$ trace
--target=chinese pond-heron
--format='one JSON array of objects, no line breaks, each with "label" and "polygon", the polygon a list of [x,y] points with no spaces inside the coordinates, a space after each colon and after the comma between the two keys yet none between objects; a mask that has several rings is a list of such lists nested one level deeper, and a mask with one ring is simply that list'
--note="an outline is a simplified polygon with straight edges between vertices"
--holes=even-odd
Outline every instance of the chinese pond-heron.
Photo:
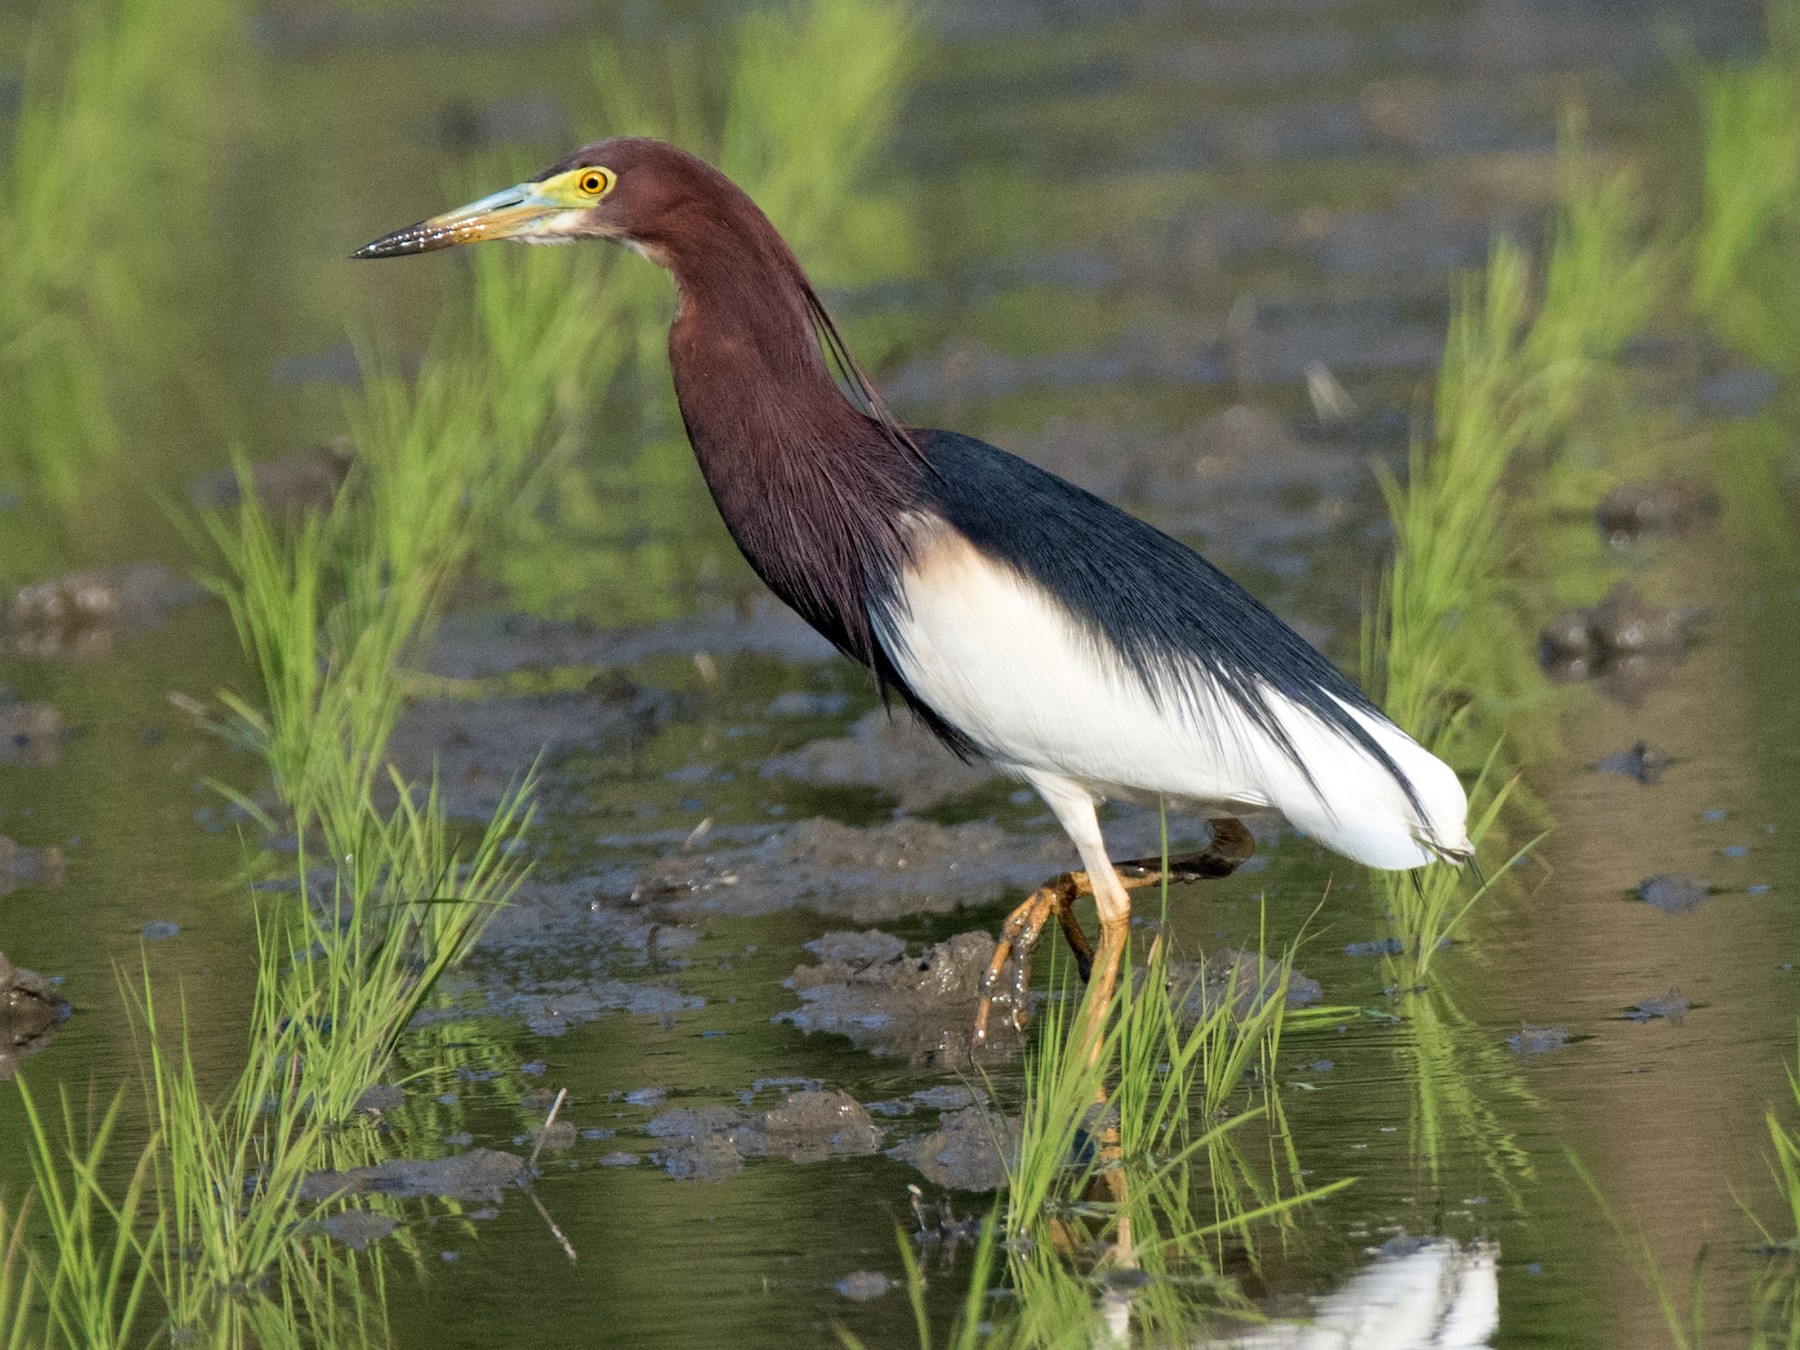
[{"label": "chinese pond-heron", "polygon": [[[1037,790],[1072,839],[1083,867],[1045,885],[1010,916],[984,985],[977,1035],[985,1035],[990,998],[1011,963],[1021,1018],[1028,951],[1054,912],[1091,981],[1086,1033],[1096,1050],[1128,929],[1131,889],[1161,881],[1228,874],[1252,852],[1240,815],[1270,813],[1341,854],[1381,869],[1469,858],[1465,793],[1455,773],[1391,722],[1346,676],[1256,600],[1185,545],[1047,471],[967,435],[899,425],[849,354],[796,257],[749,196],[704,161],[654,139],[616,138],[585,146],[531,180],[372,242],[356,258],[389,258],[482,240],[612,239],[670,271],[680,294],[668,341],[674,385],[691,445],[720,514],[751,567],[784,602],[906,704],[955,753],[986,760]],[[1095,806],[1109,796],[1185,803],[1213,818],[1212,846],[1190,857],[1113,865],[1106,850]],[[1098,951],[1090,949],[1070,909],[1081,893],[1093,894],[1101,921]]]}]

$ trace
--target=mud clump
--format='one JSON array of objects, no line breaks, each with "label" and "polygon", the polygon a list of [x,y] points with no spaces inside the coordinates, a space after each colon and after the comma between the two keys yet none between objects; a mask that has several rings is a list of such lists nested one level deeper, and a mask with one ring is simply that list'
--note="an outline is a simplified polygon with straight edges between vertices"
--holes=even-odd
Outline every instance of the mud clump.
[{"label": "mud clump", "polygon": [[[273,460],[260,462],[251,467],[250,486],[255,499],[268,511],[283,513],[330,509],[356,462],[348,437],[338,437],[327,443]],[[216,508],[236,507],[242,503],[242,487],[235,469],[226,468],[208,473],[190,482],[186,494],[196,506]]]},{"label": "mud clump", "polygon": [[161,626],[170,612],[205,599],[207,590],[160,563],[143,563],[104,571],[82,570],[17,589],[0,606],[0,631],[6,646],[22,655],[38,658],[84,659],[108,655],[118,634]]},{"label": "mud clump", "polygon": [[22,1060],[47,1048],[54,1031],[72,1012],[71,1006],[58,995],[57,982],[26,968],[14,966],[0,951],[0,1081],[10,1081]]},{"label": "mud clump", "polygon": [[474,1202],[499,1203],[508,1187],[523,1186],[528,1180],[525,1160],[514,1153],[477,1147],[465,1153],[432,1160],[389,1160],[370,1166],[343,1171],[325,1171],[309,1175],[300,1186],[300,1199],[314,1203],[347,1195],[379,1194],[400,1198],[438,1197]]},{"label": "mud clump", "polygon": [[1508,1038],[1507,1043],[1511,1049],[1522,1056],[1529,1057],[1549,1053],[1567,1046],[1570,1038],[1566,1027],[1560,1026],[1542,1027],[1529,1024],[1521,1024],[1520,1030]]},{"label": "mud clump", "polygon": [[1173,962],[1168,968],[1167,985],[1172,992],[1182,992],[1181,1011],[1190,1022],[1198,1022],[1229,1001],[1231,1017],[1241,1021],[1260,1011],[1269,1000],[1280,995],[1289,1009],[1317,1004],[1324,998],[1321,984],[1282,962],[1251,952],[1232,948],[1213,953],[1204,963]]},{"label": "mud clump", "polygon": [[881,1272],[866,1270],[857,1270],[835,1282],[834,1289],[839,1296],[853,1302],[867,1302],[884,1296],[895,1286],[888,1276]]},{"label": "mud clump", "polygon": [[712,913],[759,915],[795,906],[875,923],[920,912],[942,912],[991,898],[1006,888],[1035,885],[1067,866],[1067,843],[1051,836],[1017,837],[984,820],[947,826],[909,817],[866,829],[823,818],[812,818],[773,834],[759,843],[698,855],[678,855],[645,865],[626,903],[653,906],[670,917],[687,918]]},{"label": "mud clump", "polygon": [[1022,1135],[1021,1122],[1015,1117],[997,1114],[973,1106],[943,1118],[937,1130],[889,1149],[889,1156],[911,1164],[931,1183],[942,1188],[978,1192],[993,1192],[1005,1186],[1009,1168],[1017,1165]]},{"label": "mud clump", "polygon": [[366,1251],[370,1246],[392,1234],[398,1225],[394,1217],[365,1209],[353,1207],[321,1220],[317,1226],[330,1237],[357,1252]]},{"label": "mud clump", "polygon": [[[990,934],[979,931],[963,933],[910,955],[903,940],[880,931],[827,933],[804,946],[818,958],[817,964],[799,966],[785,984],[801,998],[803,1007],[776,1016],[808,1033],[829,1032],[848,1037],[859,1050],[905,1058],[917,1065],[945,1059],[961,1063],[972,1051],[972,1029],[982,980],[997,945]],[[991,1019],[987,1051],[1016,1049],[1019,1039],[1005,1010],[997,1006]]]},{"label": "mud clump", "polygon": [[1660,874],[1643,880],[1636,888],[1636,894],[1648,905],[1668,914],[1684,914],[1693,911],[1713,893],[1708,883],[1680,874]]},{"label": "mud clump", "polygon": [[789,1095],[783,1103],[737,1129],[735,1137],[738,1147],[747,1156],[778,1156],[803,1165],[833,1156],[853,1156],[877,1153],[885,1139],[865,1108],[842,1091],[806,1091]]},{"label": "mud clump", "polygon": [[704,1007],[704,998],[683,994],[666,984],[598,978],[586,981],[559,979],[534,984],[528,991],[518,991],[503,985],[489,990],[489,1007],[494,1013],[520,1017],[534,1034],[552,1037],[561,1036],[571,1028],[612,1012],[671,1019],[675,1013]]},{"label": "mud clump", "polygon": [[578,1135],[577,1128],[573,1122],[566,1120],[556,1120],[533,1128],[529,1136],[535,1151],[546,1151],[551,1152],[567,1150],[575,1145]]},{"label": "mud clump", "polygon": [[0,686],[0,763],[18,765],[31,768],[51,768],[60,764],[67,731],[59,709],[52,703],[37,701],[11,701],[9,692]]},{"label": "mud clump", "polygon": [[639,688],[625,680],[602,680],[581,693],[468,700],[438,699],[415,702],[400,720],[389,743],[389,760],[407,781],[428,782],[435,767],[445,810],[456,816],[491,816],[506,792],[519,783],[541,757],[546,766],[576,749],[641,740],[665,719],[674,706],[670,696]]},{"label": "mud clump", "polygon": [[854,722],[845,737],[818,740],[792,752],[773,757],[761,768],[763,777],[789,777],[822,787],[867,786],[890,793],[904,811],[918,811],[983,788],[996,777],[990,769],[960,761],[910,717],[896,717],[878,708]]},{"label": "mud clump", "polygon": [[753,1114],[722,1105],[670,1109],[655,1116],[646,1127],[647,1134],[670,1143],[652,1154],[658,1164],[676,1178],[690,1180],[721,1180],[742,1170],[746,1157],[781,1157],[801,1165],[833,1157],[869,1155],[879,1151],[885,1139],[865,1107],[841,1091],[809,1089],[788,1095],[781,1104],[765,1112]]},{"label": "mud clump", "polygon": [[1562,683],[1604,678],[1608,694],[1633,707],[1649,689],[1664,681],[1682,651],[1692,614],[1647,603],[1629,583],[1618,583],[1598,605],[1559,617],[1544,628],[1539,635],[1539,661],[1547,675]]},{"label": "mud clump", "polygon": [[63,885],[66,873],[65,858],[61,847],[28,848],[19,845],[10,837],[0,833],[0,899],[21,888],[31,886],[54,888]]},{"label": "mud clump", "polygon": [[1680,476],[1668,479],[1637,481],[1622,485],[1603,498],[1596,508],[1596,522],[1603,536],[1616,545],[1642,537],[1680,534],[1717,515],[1721,501],[1716,491],[1692,476]]},{"label": "mud clump", "polygon": [[682,1141],[671,1148],[655,1151],[651,1156],[672,1177],[678,1180],[721,1181],[743,1170],[744,1164],[743,1156],[730,1139],[722,1136],[704,1136],[699,1138]]},{"label": "mud clump", "polygon": [[1684,618],[1681,612],[1648,604],[1629,583],[1620,582],[1598,605],[1560,617],[1541,632],[1540,641],[1546,657],[1570,660],[1602,660],[1606,658],[1678,647],[1683,639]]},{"label": "mud clump", "polygon": [[1642,1023],[1662,1019],[1676,1026],[1682,1025],[1691,1006],[1689,1002],[1678,989],[1671,989],[1667,993],[1642,1000],[1625,1011],[1623,1015],[1626,1020]]},{"label": "mud clump", "polygon": [[1653,748],[1646,741],[1639,741],[1628,749],[1601,757],[1593,766],[1597,772],[1610,773],[1632,778],[1647,786],[1657,784],[1673,761],[1669,755]]}]

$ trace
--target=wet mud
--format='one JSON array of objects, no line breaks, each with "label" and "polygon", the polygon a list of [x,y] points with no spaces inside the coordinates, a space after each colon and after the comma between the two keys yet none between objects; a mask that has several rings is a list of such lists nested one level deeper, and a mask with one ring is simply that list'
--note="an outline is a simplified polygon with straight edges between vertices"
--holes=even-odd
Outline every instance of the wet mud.
[{"label": "wet mud", "polygon": [[[253,464],[249,480],[253,495],[266,510],[283,514],[309,510],[329,510],[352,472],[355,461],[348,436],[283,457]],[[187,498],[197,506],[221,509],[239,506],[242,499],[242,486],[235,468],[224,468],[204,475],[188,483]]]},{"label": "wet mud", "polygon": [[14,701],[10,690],[0,685],[0,764],[10,764],[33,768],[52,768],[61,763],[63,746],[69,731],[56,704],[42,701]]},{"label": "wet mud", "polygon": [[794,778],[822,788],[873,787],[893,796],[901,809],[912,813],[979,790],[997,778],[994,771],[982,765],[959,760],[909,714],[876,708],[853,723],[845,737],[814,740],[798,750],[769,758],[760,769],[763,776]]},{"label": "wet mud", "polygon": [[646,1125],[646,1134],[665,1143],[651,1155],[673,1177],[686,1180],[720,1180],[741,1170],[746,1158],[781,1158],[802,1166],[835,1157],[870,1155],[880,1150],[885,1138],[865,1107],[844,1092],[809,1089],[787,1095],[779,1105],[757,1114],[722,1105],[672,1109],[659,1114]]},{"label": "wet mud", "polygon": [[613,1012],[660,1018],[704,1006],[704,999],[683,993],[668,983],[637,982],[597,976],[591,979],[530,979],[530,987],[519,991],[502,982],[487,990],[487,1009],[495,1014],[521,1019],[534,1034],[558,1038],[572,1028]]},{"label": "wet mud", "polygon": [[875,827],[852,826],[820,816],[774,832],[760,843],[708,852],[698,856],[675,855],[645,864],[622,899],[627,905],[653,907],[658,914],[691,920],[711,914],[759,915],[796,906],[862,923],[877,923],[924,912],[946,912],[964,905],[992,900],[1008,889],[1025,889],[1066,868],[1070,846],[1054,836],[1017,836],[985,820],[948,826],[908,817]]},{"label": "wet mud", "polygon": [[893,1280],[884,1273],[870,1270],[859,1270],[846,1275],[835,1283],[834,1290],[842,1297],[853,1302],[868,1302],[884,1296],[895,1286]]},{"label": "wet mud", "polygon": [[[600,873],[596,883],[609,902],[675,919],[694,920],[710,914],[758,915],[792,907],[872,925],[919,913],[940,913],[1029,891],[1073,865],[1073,847],[1046,817],[1041,834],[1017,834],[986,819],[947,825],[908,816],[875,826],[848,825],[822,816],[764,832],[760,842],[673,855]],[[1154,856],[1160,847],[1160,829],[1151,813],[1121,807],[1106,828],[1115,857]],[[1206,838],[1204,821],[1170,820],[1170,848],[1175,851],[1199,846]]]},{"label": "wet mud", "polygon": [[1714,888],[1705,882],[1682,874],[1660,874],[1644,879],[1636,888],[1637,897],[1653,908],[1669,914],[1686,914],[1696,909],[1714,893]]},{"label": "wet mud", "polygon": [[172,613],[206,599],[208,591],[161,563],[143,563],[102,571],[78,571],[16,589],[0,606],[0,650],[37,659],[84,660],[107,656],[120,636],[162,626]]},{"label": "wet mud", "polygon": [[1198,1022],[1219,1008],[1229,1006],[1231,1017],[1241,1020],[1260,1010],[1271,999],[1281,995],[1289,1009],[1317,1004],[1323,1001],[1323,990],[1319,982],[1277,960],[1250,951],[1227,949],[1212,953],[1203,963],[1171,962],[1168,968],[1168,985],[1171,991],[1181,993],[1181,1012],[1191,1022]]},{"label": "wet mud", "polygon": [[1519,1030],[1507,1039],[1508,1046],[1521,1056],[1530,1057],[1546,1054],[1567,1047],[1571,1038],[1568,1029],[1560,1025],[1544,1027],[1523,1023]]},{"label": "wet mud", "polygon": [[1547,676],[1561,683],[1597,680],[1609,696],[1629,707],[1639,706],[1650,691],[1670,682],[1698,614],[1648,603],[1629,582],[1618,582],[1599,604],[1558,617],[1543,629],[1539,638],[1539,661]]},{"label": "wet mud", "polygon": [[1606,495],[1596,509],[1596,521],[1602,535],[1617,545],[1644,537],[1678,535],[1716,517],[1720,508],[1720,496],[1709,486],[1690,475],[1666,479],[1638,481],[1622,485]]},{"label": "wet mud", "polygon": [[408,782],[425,783],[437,772],[440,798],[449,814],[461,817],[490,817],[508,791],[516,789],[533,769],[552,770],[570,752],[635,741],[649,735],[672,711],[675,701],[665,693],[643,689],[623,679],[601,678],[581,693],[477,699],[429,699],[411,703],[397,725],[388,746],[388,759]]},{"label": "wet mud", "polygon": [[824,663],[836,655],[829,643],[771,596],[759,595],[740,607],[638,628],[613,629],[520,615],[452,615],[442,624],[424,664],[429,673],[456,679],[479,679],[525,670],[581,667],[614,668],[660,656],[759,654],[802,663]]},{"label": "wet mud", "polygon": [[58,845],[33,848],[20,846],[9,836],[0,833],[0,899],[25,887],[56,888],[64,883],[66,870],[64,851]]},{"label": "wet mud", "polygon": [[330,1237],[357,1252],[364,1252],[373,1244],[391,1235],[398,1226],[398,1221],[391,1216],[362,1208],[353,1207],[322,1219],[317,1226]]},{"label": "wet mud", "polygon": [[[973,1049],[972,1031],[979,1000],[980,982],[994,955],[995,939],[989,932],[966,932],[912,953],[904,941],[880,930],[861,932],[830,932],[804,945],[817,961],[799,966],[785,983],[801,999],[801,1007],[777,1016],[806,1032],[842,1035],[862,1051],[901,1058],[913,1064],[966,1065]],[[1003,1007],[990,1021],[990,1036],[982,1056],[1015,1051],[1021,1041]],[[1046,940],[1061,941],[1053,931]]]},{"label": "wet mud", "polygon": [[1625,1011],[1624,1016],[1628,1021],[1647,1022],[1654,1020],[1666,1020],[1672,1025],[1684,1024],[1691,1005],[1678,989],[1671,989],[1666,993],[1641,1000]]},{"label": "wet mud", "polygon": [[14,966],[4,953],[0,951],[0,1081],[11,1080],[21,1061],[47,1048],[57,1027],[71,1015],[73,1009],[60,995],[57,981],[25,968]]},{"label": "wet mud", "polygon": [[931,1133],[906,1141],[890,1150],[890,1155],[913,1165],[930,1183],[943,1189],[985,1193],[1001,1189],[1006,1183],[1008,1166],[1017,1166],[1022,1135],[1020,1120],[980,1107],[968,1107],[946,1116]]},{"label": "wet mud", "polygon": [[491,1148],[475,1148],[463,1153],[435,1159],[408,1160],[392,1159],[371,1166],[340,1171],[324,1171],[309,1175],[300,1187],[300,1199],[313,1202],[364,1194],[376,1194],[399,1198],[438,1197],[472,1202],[499,1203],[509,1189],[526,1185],[530,1178],[524,1157]]},{"label": "wet mud", "polygon": [[1660,782],[1667,769],[1673,762],[1669,755],[1652,747],[1646,741],[1639,741],[1626,750],[1607,755],[1596,760],[1593,767],[1598,772],[1616,774],[1627,777],[1647,786],[1652,786]]},{"label": "wet mud", "polygon": [[[742,1171],[748,1159],[779,1158],[799,1166],[834,1158],[866,1156],[881,1152],[915,1167],[928,1182],[941,1188],[989,1193],[1004,1184],[1007,1161],[1016,1160],[1020,1137],[1019,1121],[976,1104],[943,1111],[935,1127],[888,1144],[887,1132],[866,1107],[844,1092],[811,1087],[789,1094],[773,1108],[759,1112],[721,1104],[671,1108],[655,1115],[643,1129],[653,1142],[652,1161],[679,1180],[721,1181]],[[914,1095],[926,1100],[907,1102],[909,1108],[935,1109],[935,1101],[962,1103],[971,1100],[967,1090],[947,1089]],[[880,1104],[891,1117],[893,1104]]]}]

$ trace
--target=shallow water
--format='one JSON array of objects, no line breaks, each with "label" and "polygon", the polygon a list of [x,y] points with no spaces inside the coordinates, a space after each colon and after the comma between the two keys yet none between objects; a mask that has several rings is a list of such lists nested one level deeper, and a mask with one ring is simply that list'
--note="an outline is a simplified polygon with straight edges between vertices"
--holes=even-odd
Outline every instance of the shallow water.
[{"label": "shallow water", "polygon": [[[727,543],[685,453],[626,475],[659,412],[624,416],[628,387],[595,423],[583,467],[627,488],[488,551],[429,660],[430,692],[515,701],[416,711],[396,751],[444,761],[453,808],[475,814],[549,741],[538,873],[456,986],[464,1016],[424,1027],[402,1061],[427,1071],[384,1127],[409,1143],[527,1149],[547,1089],[568,1088],[574,1145],[543,1156],[537,1194],[580,1258],[571,1265],[531,1203],[420,1206],[386,1284],[393,1345],[496,1345],[530,1337],[641,1345],[829,1344],[838,1322],[875,1344],[913,1343],[903,1293],[853,1304],[832,1287],[859,1268],[900,1275],[896,1237],[921,1174],[891,1157],[755,1158],[723,1181],[675,1180],[651,1119],[673,1106],[769,1107],[812,1084],[872,1103],[889,1147],[931,1130],[940,1110],[911,1094],[975,1082],[965,1063],[877,1054],[775,1019],[801,1002],[784,984],[822,932],[879,927],[917,946],[983,928],[1068,856],[1040,804],[859,721],[877,702],[866,680],[766,603]],[[1549,201],[1557,108],[1584,101],[1593,137],[1680,181],[1687,97],[1665,67],[1650,7],[1531,4],[1044,7],[1020,2],[933,10],[921,69],[877,193],[905,204],[924,247],[906,265],[832,278],[832,304],[906,420],[981,434],[1102,491],[1193,542],[1346,663],[1385,529],[1370,459],[1396,464],[1440,346],[1453,268],[1481,263],[1492,227],[1535,229]],[[1499,1243],[1500,1346],[1645,1345],[1668,1335],[1654,1302],[1570,1161],[1578,1159],[1680,1288],[1702,1248],[1705,1322],[1723,1344],[1747,1340],[1762,1258],[1743,1210],[1773,1214],[1762,1111],[1786,1095],[1796,1016],[1800,579],[1791,543],[1721,450],[1751,409],[1700,380],[1735,367],[1709,350],[1638,371],[1617,436],[1577,447],[1599,491],[1628,478],[1694,471],[1722,492],[1722,513],[1680,536],[1611,547],[1583,509],[1553,523],[1526,582],[1546,609],[1594,603],[1622,577],[1655,603],[1700,611],[1682,658],[1631,678],[1542,685],[1520,717],[1547,836],[1438,963],[1426,994],[1394,1000],[1388,962],[1343,951],[1389,932],[1366,875],[1293,837],[1264,836],[1253,868],[1176,896],[1170,924],[1188,949],[1286,943],[1332,886],[1299,961],[1333,1004],[1369,1009],[1283,1040],[1281,1099],[1307,1181],[1358,1180],[1304,1213],[1255,1280],[1278,1312],[1341,1281],[1398,1231]],[[274,8],[233,14],[208,84],[206,230],[174,264],[184,278],[119,372],[122,447],[67,508],[0,482],[0,578],[15,583],[149,559],[193,567],[189,544],[149,500],[182,495],[236,445],[271,460],[341,432],[348,329],[421,348],[461,261],[353,267],[349,249],[478,188],[469,144],[528,169],[591,133],[586,42],[715,44],[728,17],[710,7]],[[240,1060],[254,944],[238,822],[205,780],[261,791],[259,765],[218,745],[168,698],[249,685],[224,613],[199,602],[87,652],[0,653],[0,685],[57,706],[70,729],[48,767],[0,761],[0,834],[66,854],[64,883],[0,893],[0,951],[61,980],[75,1013],[25,1069],[34,1086],[113,1089],[136,1064],[118,978],[139,966],[187,992],[199,1059],[223,1084]],[[1754,51],[1759,17],[1743,4],[1688,4],[1674,11],[1706,52]],[[1310,361],[1331,369],[1358,408],[1346,426],[1321,427],[1304,391]],[[1661,873],[1699,878],[1713,890],[1688,913],[1659,913],[1633,891]],[[0,1085],[0,1192],[26,1183],[16,1098]],[[1654,786],[1590,767],[1643,739],[1673,760]],[[1120,812],[1114,852],[1154,851],[1155,820]],[[0,25],[0,105],[29,27],[29,15]],[[1750,424],[1792,441],[1794,394],[1781,388]],[[965,1267],[927,1268],[937,1311],[960,1302]],[[1531,1054],[1508,1046],[1522,1025],[1566,1028],[1566,1043]],[[1628,1011],[1678,989],[1686,1015],[1634,1021]],[[986,1213],[987,1195],[951,1193],[958,1215]],[[1004,1089],[1018,1070],[1004,1053],[985,1066]]]}]

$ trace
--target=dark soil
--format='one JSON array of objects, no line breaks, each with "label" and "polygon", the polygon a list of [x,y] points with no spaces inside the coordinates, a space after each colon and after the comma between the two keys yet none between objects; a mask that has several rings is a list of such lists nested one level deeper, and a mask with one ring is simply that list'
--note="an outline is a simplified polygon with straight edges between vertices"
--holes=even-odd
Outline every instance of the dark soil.
[{"label": "dark soil", "polygon": [[71,1006],[59,996],[57,982],[28,969],[12,965],[4,953],[0,953],[0,1081],[11,1080],[20,1061],[46,1048],[54,1031],[72,1012]]},{"label": "dark soil", "polygon": [[30,848],[20,846],[9,836],[0,834],[0,899],[24,887],[54,888],[64,884],[66,869],[64,851],[58,846]]},{"label": "dark soil", "polygon": [[942,1188],[986,1193],[1005,1186],[1008,1164],[1016,1164],[1021,1141],[1021,1128],[1019,1119],[972,1106],[946,1117],[935,1131],[892,1148],[889,1155],[913,1164],[929,1182]]},{"label": "dark soil", "polygon": [[311,1174],[301,1186],[301,1200],[314,1202],[345,1195],[379,1194],[402,1198],[437,1197],[476,1202],[498,1203],[510,1187],[524,1185],[528,1179],[525,1160],[513,1153],[477,1147],[465,1153],[429,1160],[389,1160],[375,1165],[342,1172],[328,1171]]},{"label": "dark soil", "polygon": [[1660,874],[1641,881],[1635,890],[1640,899],[1654,908],[1670,914],[1685,914],[1695,909],[1712,894],[1712,888],[1705,882],[1680,874]]},{"label": "dark soil", "polygon": [[89,659],[109,654],[118,635],[160,626],[172,612],[206,598],[208,591],[161,563],[144,563],[102,571],[80,571],[20,588],[0,603],[0,635],[6,648],[25,656],[50,659]]},{"label": "dark soil", "polygon": [[[878,930],[859,933],[831,932],[805,945],[819,961],[797,967],[787,984],[802,999],[802,1007],[778,1016],[807,1032],[829,1032],[845,1036],[861,1050],[904,1058],[915,1064],[966,1064],[972,1051],[972,1030],[979,997],[979,982],[991,962],[996,941],[988,932],[966,932],[911,954],[902,940]],[[996,1005],[985,1053],[1009,1053],[1020,1044],[1005,1006]]]}]

